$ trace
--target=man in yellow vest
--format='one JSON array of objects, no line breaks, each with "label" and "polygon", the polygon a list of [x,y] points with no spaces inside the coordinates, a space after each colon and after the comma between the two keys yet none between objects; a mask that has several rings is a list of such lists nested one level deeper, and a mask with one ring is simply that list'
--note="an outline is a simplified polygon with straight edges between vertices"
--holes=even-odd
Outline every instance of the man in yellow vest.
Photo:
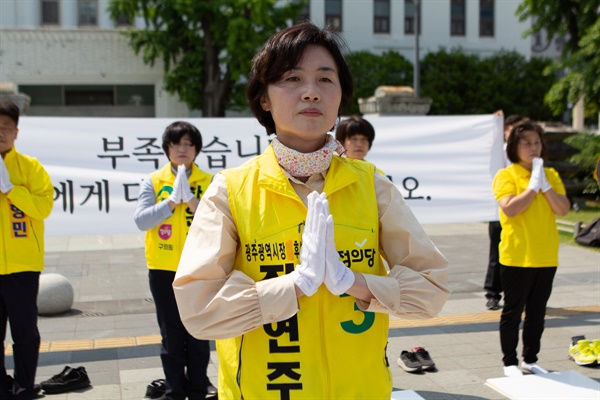
[{"label": "man in yellow vest", "polygon": [[207,395],[216,393],[206,374],[210,353],[208,341],[195,339],[186,330],[181,321],[172,289],[172,284],[186,237],[201,197],[212,179],[212,175],[202,171],[193,163],[202,148],[202,138],[198,128],[186,122],[174,122],[165,129],[162,146],[170,162],[150,175],[144,182],[141,189],[134,217],[136,224],[140,230],[146,231],[145,245],[150,287],[155,304],[158,322],[162,338],[161,359],[166,380],[166,398],[173,400],[195,400],[204,399]]},{"label": "man in yellow vest", "polygon": [[14,146],[18,133],[19,107],[11,101],[2,101],[0,105],[0,230],[0,330],[0,334],[4,342],[7,324],[10,323],[13,341],[14,373],[14,382],[10,382],[5,370],[3,352],[0,361],[0,399],[32,399],[40,390],[40,386],[34,384],[39,352],[40,336],[37,325],[37,300],[40,273],[44,267],[44,220],[50,215],[53,205],[54,190],[50,177],[38,160],[18,152]]}]

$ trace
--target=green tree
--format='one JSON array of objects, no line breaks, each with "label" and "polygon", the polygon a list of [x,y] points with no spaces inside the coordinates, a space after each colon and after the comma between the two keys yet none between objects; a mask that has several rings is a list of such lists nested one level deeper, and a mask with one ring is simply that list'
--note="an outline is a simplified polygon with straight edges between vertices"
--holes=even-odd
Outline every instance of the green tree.
[{"label": "green tree", "polygon": [[479,103],[479,76],[480,71],[478,67],[479,60],[477,56],[464,54],[461,49],[454,49],[449,52],[443,48],[436,52],[428,53],[421,62],[421,93],[423,97],[429,97],[433,99],[430,114],[435,115],[454,115],[467,114],[490,113],[498,109],[493,107],[483,110]]},{"label": "green tree", "polygon": [[346,57],[347,62],[352,72],[355,86],[353,97],[344,113],[350,115],[359,113],[358,99],[372,97],[377,86],[401,86],[412,85],[413,75],[413,65],[399,53],[392,51],[386,52],[380,56],[367,51],[359,51],[348,54]]},{"label": "green tree", "polygon": [[525,115],[535,120],[546,121],[553,119],[550,108],[544,105],[544,96],[556,81],[553,75],[544,75],[543,70],[551,64],[551,60],[542,58],[532,58],[528,60],[522,55],[515,51],[500,51],[491,56],[480,61],[480,75],[483,81],[479,83],[480,89],[478,94],[480,104],[484,105],[484,110],[502,109],[507,114],[518,114]]},{"label": "green tree", "polygon": [[465,54],[459,47],[448,52],[443,48],[436,52],[428,53],[422,62],[422,92],[425,97],[431,97],[433,101],[430,114],[435,115],[476,114],[490,113],[500,109],[509,114],[521,114],[537,120],[549,120],[552,116],[550,109],[544,105],[544,95],[556,80],[551,76],[545,76],[541,72],[551,61],[547,59],[533,58],[529,61],[523,56],[515,51],[501,51],[482,59],[475,55]]},{"label": "green tree", "polygon": [[561,59],[547,69],[545,73],[557,73],[563,70],[563,77],[551,88],[546,97],[546,101],[556,115],[564,111],[567,101],[575,103],[583,96],[586,102],[594,105],[587,110],[597,113],[600,96],[600,54],[598,50],[600,43],[600,0],[523,0],[517,9],[516,14],[522,22],[530,18],[533,22],[531,28],[525,32],[526,36],[543,30],[547,32],[549,41],[555,38],[566,39]]},{"label": "green tree", "polygon": [[301,1],[249,0],[110,0],[109,11],[113,19],[125,15],[131,22],[136,17],[142,17],[145,23],[145,29],[130,29],[124,32],[136,54],[142,53],[144,62],[152,66],[158,60],[163,60],[165,88],[170,94],[176,94],[192,109],[201,109],[203,117],[224,116],[226,108],[239,109],[243,107],[243,86],[239,81],[249,73],[252,57],[269,36],[296,19],[303,5]]},{"label": "green tree", "polygon": [[593,195],[598,195],[600,191],[597,183],[593,177],[593,172],[596,167],[597,160],[600,155],[600,136],[592,133],[581,132],[569,137],[564,140],[566,143],[580,150],[581,151],[573,156],[568,160],[579,167],[572,175],[571,179],[576,182],[580,182],[585,183],[584,194]]}]

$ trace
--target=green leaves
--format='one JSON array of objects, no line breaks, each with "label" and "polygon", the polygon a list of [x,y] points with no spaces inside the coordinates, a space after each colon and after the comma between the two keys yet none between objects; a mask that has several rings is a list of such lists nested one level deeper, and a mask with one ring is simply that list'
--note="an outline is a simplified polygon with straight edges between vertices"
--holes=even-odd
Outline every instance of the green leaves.
[{"label": "green leaves", "polygon": [[239,109],[245,105],[240,79],[248,74],[252,57],[269,36],[286,26],[296,18],[304,4],[288,2],[281,3],[275,0],[110,0],[109,11],[114,20],[124,14],[131,22],[137,17],[143,18],[146,24],[145,29],[131,29],[123,31],[137,55],[141,53],[146,64],[154,65],[158,59],[163,62],[165,89],[172,94],[176,94],[192,109],[202,110],[203,116],[224,116],[226,108]]},{"label": "green leaves", "polygon": [[534,22],[531,28],[524,33],[528,35],[543,30],[547,32],[549,40],[559,38],[567,40],[561,58],[546,70],[562,77],[551,89],[546,96],[546,101],[555,115],[562,113],[567,107],[567,103],[575,103],[583,96],[586,104],[586,116],[595,119],[599,111],[600,97],[600,50],[600,0],[523,0],[516,12],[521,22],[531,18]]}]

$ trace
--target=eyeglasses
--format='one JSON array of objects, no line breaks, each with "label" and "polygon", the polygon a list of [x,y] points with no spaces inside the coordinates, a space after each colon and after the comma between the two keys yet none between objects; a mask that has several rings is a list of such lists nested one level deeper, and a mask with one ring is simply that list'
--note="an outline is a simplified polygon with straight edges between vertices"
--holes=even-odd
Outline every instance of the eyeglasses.
[{"label": "eyeglasses", "polygon": [[0,128],[0,133],[4,135],[12,134],[12,133],[16,132],[16,127],[11,127],[13,128]]},{"label": "eyeglasses", "polygon": [[519,146],[527,148],[536,147],[542,147],[542,143],[541,141],[529,142],[524,140],[520,140],[518,144]]},{"label": "eyeglasses", "polygon": [[191,143],[187,142],[180,142],[176,144],[174,143],[169,143],[169,147],[172,148],[181,148],[185,150],[196,147]]},{"label": "eyeglasses", "polygon": [[359,144],[359,143],[363,144],[364,143],[368,143],[368,138],[357,136],[353,136],[353,137],[346,139],[349,141],[354,144]]}]

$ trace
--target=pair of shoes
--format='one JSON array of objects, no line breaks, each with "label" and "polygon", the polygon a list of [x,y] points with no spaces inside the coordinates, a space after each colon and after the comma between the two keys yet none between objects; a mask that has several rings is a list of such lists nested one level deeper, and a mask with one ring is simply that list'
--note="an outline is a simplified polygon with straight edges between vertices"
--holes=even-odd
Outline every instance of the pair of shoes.
[{"label": "pair of shoes", "polygon": [[521,369],[526,372],[528,372],[534,374],[547,374],[548,370],[545,369],[538,364],[534,362],[535,363],[527,363],[523,361],[521,364]]},{"label": "pair of shoes", "polygon": [[398,365],[403,369],[408,372],[418,372],[424,370],[429,370],[434,368],[435,364],[424,347],[415,347],[411,351],[403,350],[400,355],[397,361]]},{"label": "pair of shoes", "polygon": [[210,383],[209,384],[207,388],[207,392],[206,399],[210,399],[215,400],[218,398],[218,390],[215,386]]},{"label": "pair of shoes", "polygon": [[507,377],[512,377],[523,376],[523,372],[519,369],[517,365],[511,365],[509,366],[504,366],[504,375]]},{"label": "pair of shoes", "polygon": [[600,340],[594,340],[592,346],[590,343],[584,336],[573,336],[572,339],[571,345],[569,349],[569,358],[573,359],[577,365],[590,365],[596,363],[600,355],[599,351],[600,349]]},{"label": "pair of shoes", "polygon": [[62,372],[41,383],[41,388],[48,394],[57,394],[85,388],[91,385],[87,372],[83,366],[72,368],[66,365]]},{"label": "pair of shoes", "polygon": [[500,308],[499,302],[500,300],[496,298],[491,298],[487,300],[486,304],[486,308],[489,310],[496,310]]},{"label": "pair of shoes", "polygon": [[164,397],[166,390],[166,386],[165,379],[156,379],[151,382],[147,387],[146,394],[145,392],[145,397],[151,399],[160,399]]}]

